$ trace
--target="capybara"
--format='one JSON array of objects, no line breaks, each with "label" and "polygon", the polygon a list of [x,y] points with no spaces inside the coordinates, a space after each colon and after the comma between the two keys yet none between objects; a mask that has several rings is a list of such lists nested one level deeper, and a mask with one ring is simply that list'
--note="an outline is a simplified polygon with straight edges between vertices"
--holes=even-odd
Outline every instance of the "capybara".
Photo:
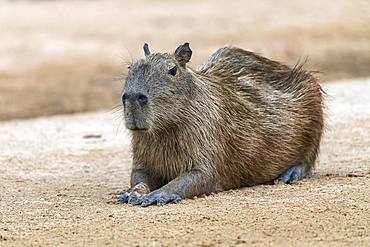
[{"label": "capybara", "polygon": [[162,205],[205,194],[209,194],[239,187],[270,183],[277,179],[287,183],[297,182],[309,174],[314,166],[318,152],[323,129],[323,92],[316,78],[299,64],[292,68],[245,50],[234,47],[225,47],[216,51],[203,66],[196,70],[187,67],[193,53],[187,42],[177,48],[174,53],[151,53],[147,44],[144,45],[145,59],[140,59],[130,65],[122,96],[125,124],[131,133],[133,159],[130,190],[117,198],[118,202],[146,206],[154,204]]}]

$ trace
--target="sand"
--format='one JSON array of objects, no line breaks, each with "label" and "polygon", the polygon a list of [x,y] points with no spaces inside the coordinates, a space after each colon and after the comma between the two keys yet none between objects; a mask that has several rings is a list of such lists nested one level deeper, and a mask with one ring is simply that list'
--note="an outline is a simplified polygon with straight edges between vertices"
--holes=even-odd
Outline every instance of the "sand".
[{"label": "sand", "polygon": [[237,189],[210,196],[184,200],[179,204],[143,208],[138,206],[114,204],[116,194],[128,188],[130,169],[129,135],[119,119],[119,115],[108,112],[98,112],[2,122],[0,128],[0,246],[175,246],[340,246],[370,246],[370,79],[356,81],[336,82],[324,85],[328,95],[327,126],[316,171],[312,177],[294,185],[279,184]]}]

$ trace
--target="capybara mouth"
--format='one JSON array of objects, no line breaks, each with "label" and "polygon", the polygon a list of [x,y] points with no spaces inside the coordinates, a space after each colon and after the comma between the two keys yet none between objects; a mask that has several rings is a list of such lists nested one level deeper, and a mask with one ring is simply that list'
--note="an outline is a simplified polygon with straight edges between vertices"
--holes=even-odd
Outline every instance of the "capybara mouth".
[{"label": "capybara mouth", "polygon": [[128,127],[126,128],[132,131],[146,131],[149,129],[147,128],[142,128],[138,127],[134,126],[136,127]]},{"label": "capybara mouth", "polygon": [[127,129],[134,131],[145,131],[149,129],[149,126],[145,119],[139,116],[135,116],[134,114],[130,113],[131,114],[127,114],[125,118],[125,124]]},{"label": "capybara mouth", "polygon": [[132,131],[147,131],[149,128],[143,124],[138,124],[134,121],[135,122],[126,122],[126,128]]}]

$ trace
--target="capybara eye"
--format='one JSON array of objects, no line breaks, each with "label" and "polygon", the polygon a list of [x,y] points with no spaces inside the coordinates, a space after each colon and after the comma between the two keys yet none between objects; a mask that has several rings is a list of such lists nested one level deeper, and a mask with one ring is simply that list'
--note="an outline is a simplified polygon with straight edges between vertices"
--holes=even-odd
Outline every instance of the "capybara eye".
[{"label": "capybara eye", "polygon": [[177,66],[175,66],[168,71],[168,72],[170,75],[175,76],[177,71]]}]

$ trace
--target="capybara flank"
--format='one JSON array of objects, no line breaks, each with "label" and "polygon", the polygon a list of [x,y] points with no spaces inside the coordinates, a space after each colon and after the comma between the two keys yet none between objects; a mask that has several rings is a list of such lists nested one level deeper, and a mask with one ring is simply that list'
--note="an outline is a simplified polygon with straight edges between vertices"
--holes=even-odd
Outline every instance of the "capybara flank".
[{"label": "capybara flank", "polygon": [[147,44],[144,45],[145,59],[141,59],[130,65],[122,96],[125,124],[132,134],[132,147],[133,159],[130,190],[117,198],[118,202],[146,206],[154,204],[162,205],[172,202],[178,203],[182,199],[247,186],[270,183],[277,179],[287,183],[295,183],[310,174],[317,156],[323,129],[323,92],[317,80],[310,72],[303,70],[302,65],[298,65],[292,68],[237,47],[225,47],[218,50],[197,71],[186,66],[192,55],[189,43],[185,43],[177,48],[173,54],[165,53],[151,53]]}]

